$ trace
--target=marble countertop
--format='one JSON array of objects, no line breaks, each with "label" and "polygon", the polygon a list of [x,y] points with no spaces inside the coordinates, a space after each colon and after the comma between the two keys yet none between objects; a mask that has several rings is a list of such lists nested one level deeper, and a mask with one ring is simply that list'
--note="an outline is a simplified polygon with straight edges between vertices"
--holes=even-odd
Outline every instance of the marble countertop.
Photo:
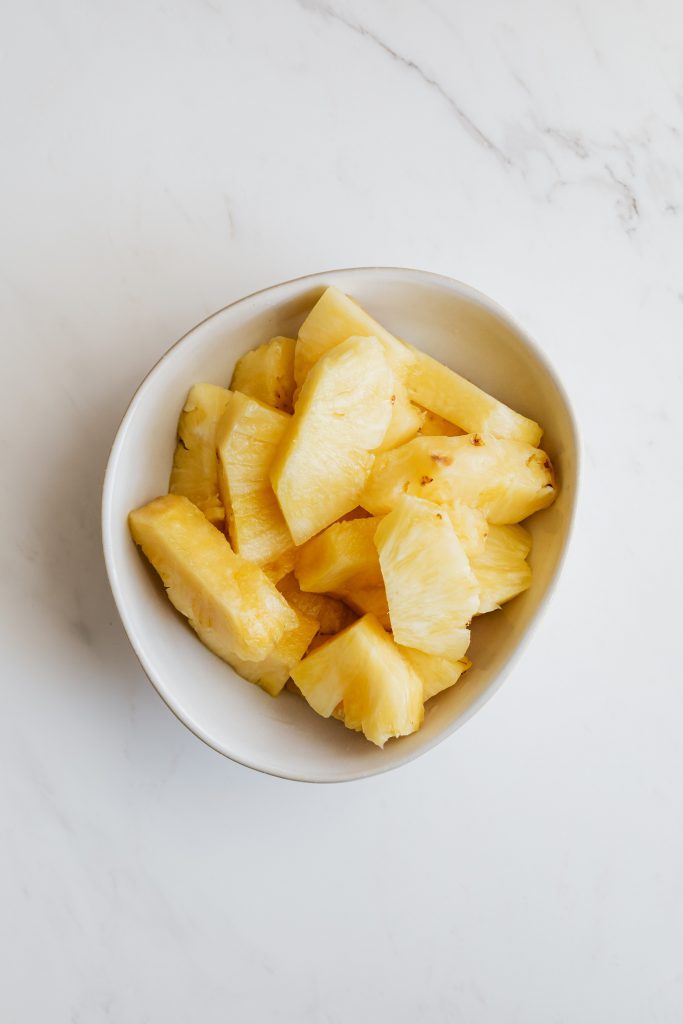
[{"label": "marble countertop", "polygon": [[[0,1019],[34,1024],[344,1022],[508,1024],[678,1024],[683,1016],[683,813],[681,807],[683,675],[680,668],[683,325],[683,12],[668,0],[515,2],[310,0],[167,0],[157,3],[28,0],[4,6],[2,35],[0,314],[2,318],[2,714],[0,718]],[[115,429],[137,381],[177,337],[212,311],[259,287],[320,269],[356,265],[410,265],[454,276],[494,296],[537,338],[567,385],[585,442],[583,490],[575,539],[558,591],[536,637],[500,692],[466,727],[414,765],[362,783],[319,788],[273,780],[233,764],[201,744],[171,715],[142,675],[119,623],[103,571],[98,522],[101,480]]]}]

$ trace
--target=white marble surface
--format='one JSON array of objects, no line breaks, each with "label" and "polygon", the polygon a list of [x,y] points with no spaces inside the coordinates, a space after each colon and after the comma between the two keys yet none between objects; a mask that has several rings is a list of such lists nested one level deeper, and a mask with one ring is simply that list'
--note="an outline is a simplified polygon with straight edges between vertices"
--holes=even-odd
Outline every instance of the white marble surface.
[{"label": "white marble surface", "polygon": [[[2,12],[0,309],[3,353],[1,550],[3,709],[0,719],[0,1020],[59,1024],[229,1022],[466,1022],[470,1024],[676,1024],[683,1018],[681,552],[683,329],[683,12],[675,0],[513,2],[309,0],[173,0],[100,4],[77,0],[9,0]],[[575,541],[559,591],[538,635],[503,689],[475,719],[435,752],[391,775],[341,787],[308,787],[265,778],[222,759],[190,735],[157,699],[129,649],[105,582],[99,543],[99,491],[108,448],[130,393],[146,370],[181,333],[218,307],[260,286],[327,267],[359,264],[414,265],[461,278],[497,298],[538,338],[571,390],[585,441],[583,498]]]}]

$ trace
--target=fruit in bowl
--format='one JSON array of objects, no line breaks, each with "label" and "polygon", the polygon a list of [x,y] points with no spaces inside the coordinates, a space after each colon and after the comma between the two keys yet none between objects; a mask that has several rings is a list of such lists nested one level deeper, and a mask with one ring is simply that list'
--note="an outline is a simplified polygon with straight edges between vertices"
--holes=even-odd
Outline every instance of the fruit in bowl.
[{"label": "fruit in bowl", "polygon": [[552,505],[558,491],[549,455],[540,448],[541,427],[419,349],[391,334],[345,293],[328,286],[305,318],[295,339],[277,335],[240,358],[229,387],[194,382],[181,413],[168,493],[130,512],[130,532],[163,581],[167,595],[207,647],[244,677],[276,697],[290,680],[315,713],[339,720],[381,748],[388,739],[413,734],[424,721],[424,704],[455,685],[472,666],[466,654],[479,621],[533,585],[529,562],[530,534],[518,523]]}]

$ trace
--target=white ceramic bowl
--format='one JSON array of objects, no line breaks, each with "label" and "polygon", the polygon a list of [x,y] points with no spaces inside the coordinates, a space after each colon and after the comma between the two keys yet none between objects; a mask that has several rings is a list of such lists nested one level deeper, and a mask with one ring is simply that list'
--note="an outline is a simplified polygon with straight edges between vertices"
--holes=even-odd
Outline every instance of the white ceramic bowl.
[{"label": "white ceramic bowl", "polygon": [[[445,738],[476,712],[500,685],[533,628],[557,576],[569,536],[577,487],[578,449],[576,429],[565,392],[541,353],[506,313],[485,296],[454,280],[411,269],[361,268],[322,273],[277,285],[233,303],[194,328],[165,354],[140,385],[121,424],[110,455],[103,491],[103,546],[111,588],[128,637],[148,677],[171,709],[195,734],[218,751],[247,766],[293,780],[324,782],[349,780],[380,773],[415,758]],[[458,684],[429,703],[422,729],[413,736],[390,741],[382,751],[335,721],[318,718],[301,699],[285,692],[276,700],[242,679],[203,646],[175,612],[128,534],[127,512],[167,490],[178,414],[191,383],[208,381],[228,386],[235,362],[244,352],[276,334],[293,335],[324,286],[332,284],[352,295],[387,328],[436,357],[544,427],[544,445],[555,464],[560,492],[554,506],[527,521],[534,540],[531,560],[535,576],[530,590],[497,612],[475,621],[469,654],[474,664]]]}]

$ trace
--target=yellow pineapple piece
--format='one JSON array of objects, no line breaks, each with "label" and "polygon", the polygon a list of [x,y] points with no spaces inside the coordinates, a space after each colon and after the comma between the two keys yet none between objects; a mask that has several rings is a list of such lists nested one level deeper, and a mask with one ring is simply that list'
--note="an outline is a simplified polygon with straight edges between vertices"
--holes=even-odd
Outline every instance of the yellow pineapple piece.
[{"label": "yellow pineapple piece", "polygon": [[272,696],[277,696],[285,686],[294,668],[302,659],[318,632],[319,624],[316,620],[307,616],[295,608],[294,612],[298,621],[295,628],[286,632],[267,656],[260,661],[249,661],[232,656],[229,660],[233,668],[244,678],[258,685]]},{"label": "yellow pineapple piece", "polygon": [[262,570],[272,583],[277,584],[286,576],[294,570],[296,562],[296,550],[293,546],[291,549],[285,552],[280,556],[272,561],[261,566]]},{"label": "yellow pineapple piece", "polygon": [[382,345],[389,364],[394,370],[398,379],[402,379],[413,358],[406,346],[386,330],[349,297],[334,287],[328,287],[310,312],[299,330],[295,353],[294,373],[297,386],[302,385],[311,369],[324,354],[350,337],[375,337]]},{"label": "yellow pineapple piece", "polygon": [[224,508],[219,496],[218,483],[218,470],[215,439],[217,426],[231,397],[231,393],[224,388],[210,384],[195,384],[190,390],[179,419],[177,431],[178,438],[168,490],[174,494],[184,495],[198,507],[215,526],[224,523]]},{"label": "yellow pineapple piece", "polygon": [[231,384],[231,389],[242,393],[276,409],[289,413],[293,412],[294,376],[294,356],[296,341],[291,338],[278,336],[245,354],[236,364]]},{"label": "yellow pineapple piece", "polygon": [[465,657],[455,661],[406,647],[399,647],[400,650],[422,682],[423,688],[423,698],[425,702],[444,690],[451,687],[457,682],[464,671],[471,667],[471,661]]},{"label": "yellow pineapple piece", "polygon": [[379,586],[359,587],[349,587],[340,589],[338,593],[345,603],[361,616],[370,613],[377,619],[386,631],[391,631],[388,602],[385,588],[383,584]]},{"label": "yellow pineapple piece", "polygon": [[541,439],[542,430],[536,422],[514,411],[426,353],[408,345],[415,359],[405,382],[413,401],[470,433],[486,433],[503,438],[509,438],[537,447]]},{"label": "yellow pineapple piece", "polygon": [[446,512],[436,504],[405,494],[377,528],[375,539],[386,589],[391,625],[397,643],[456,661],[462,657],[469,644],[469,623],[479,606],[479,587],[461,543]]},{"label": "yellow pineapple piece", "polygon": [[489,522],[496,524],[514,523],[551,504],[555,497],[554,476],[551,463],[546,453],[525,443],[476,434],[454,437],[418,437],[393,451],[378,455],[361,498],[361,505],[376,516],[389,512],[403,494],[419,496],[434,502],[451,504],[456,499],[481,510]]},{"label": "yellow pineapple piece", "polygon": [[454,500],[443,506],[449,517],[456,533],[462,544],[469,561],[483,552],[489,530],[489,525],[483,513],[478,509],[470,507],[458,499]]},{"label": "yellow pineapple piece", "polygon": [[343,521],[332,525],[297,549],[296,575],[302,590],[313,592],[336,592],[348,587],[371,587],[384,586],[373,536],[381,519],[370,517]]},{"label": "yellow pineapple piece", "polygon": [[184,496],[167,494],[130,513],[129,526],[133,538],[161,577],[169,598],[178,611],[185,616],[202,641],[216,654],[231,664],[235,657],[250,660],[261,660],[270,653],[286,632],[299,626],[297,616],[283,597],[260,569],[233,552],[224,534],[211,524],[195,505]]},{"label": "yellow pineapple piece", "polygon": [[458,436],[466,432],[459,427],[440,416],[428,410],[420,410],[419,406],[415,407],[423,413],[423,420],[418,433],[424,436]]},{"label": "yellow pineapple piece", "polygon": [[226,510],[229,537],[236,552],[256,564],[266,564],[277,559],[293,547],[294,543],[287,527],[270,482],[270,471],[277,448],[292,418],[238,392],[233,392],[232,398],[217,428],[216,437],[219,466],[219,491]]},{"label": "yellow pineapple piece", "polygon": [[275,457],[271,471],[271,482],[295,544],[299,545],[357,506],[375,457],[372,452],[383,440],[391,415],[391,398],[394,381],[379,343],[375,338],[349,338],[322,357],[309,374],[302,388],[294,414]]},{"label": "yellow pineapple piece", "polygon": [[292,671],[292,677],[304,697],[318,714],[328,718],[337,712],[349,728],[362,731],[367,738],[380,747],[391,737],[411,734],[419,728],[424,717],[422,682],[402,656],[397,646],[372,615],[366,615],[303,659]]},{"label": "yellow pineapple piece", "polygon": [[356,620],[356,616],[351,609],[342,601],[327,594],[321,593],[306,593],[301,590],[293,573],[278,582],[278,588],[288,602],[296,611],[318,621],[321,634],[336,634]]},{"label": "yellow pineapple piece", "polygon": [[531,547],[531,536],[521,525],[491,525],[483,552],[471,560],[472,569],[480,585],[480,600],[479,615],[495,610],[525,590],[530,586],[532,574],[531,569],[526,559]]},{"label": "yellow pineapple piece", "polygon": [[405,386],[396,377],[392,395],[392,416],[386,433],[382,443],[376,451],[381,452],[388,451],[405,443],[417,435],[423,424],[425,416],[410,400]]}]

